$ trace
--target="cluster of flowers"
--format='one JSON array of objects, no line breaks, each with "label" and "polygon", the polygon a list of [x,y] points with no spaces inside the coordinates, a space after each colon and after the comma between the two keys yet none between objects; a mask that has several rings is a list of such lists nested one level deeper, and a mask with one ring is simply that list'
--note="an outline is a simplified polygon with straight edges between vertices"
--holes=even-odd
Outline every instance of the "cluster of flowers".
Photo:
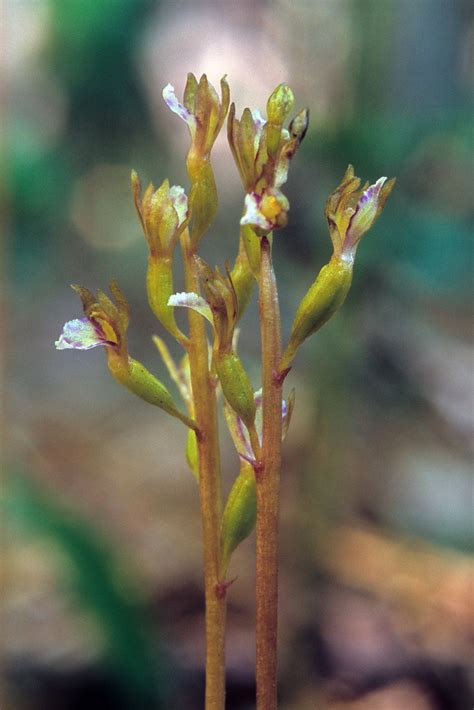
[{"label": "cluster of flowers", "polygon": [[[287,179],[290,164],[308,129],[308,109],[300,110],[285,129],[284,124],[293,107],[294,100],[292,90],[284,84],[277,87],[268,99],[265,118],[257,111],[246,108],[239,120],[229,97],[229,87],[224,77],[221,82],[221,99],[204,74],[199,81],[190,73],[181,103],[169,83],[162,92],[167,106],[188,125],[191,141],[186,163],[191,186],[188,196],[181,186],[171,186],[166,179],[157,190],[151,183],[143,193],[138,175],[133,171],[131,179],[134,203],[149,249],[147,289],[149,303],[159,322],[188,352],[190,338],[179,328],[175,319],[175,308],[185,307],[198,313],[211,324],[213,340],[210,352],[212,373],[224,396],[226,419],[241,461],[241,473],[231,492],[223,518],[223,526],[233,530],[224,540],[222,571],[223,575],[232,550],[250,531],[254,523],[254,471],[258,463],[261,446],[261,393],[254,391],[236,350],[236,326],[248,302],[260,268],[260,239],[287,225],[289,202],[282,189]],[[114,301],[101,291],[95,296],[82,286],[74,286],[82,301],[85,317],[67,322],[56,344],[56,348],[88,350],[98,346],[104,347],[109,369],[116,380],[140,397],[183,421],[189,428],[186,452],[189,465],[198,479],[199,473],[197,446],[199,428],[196,424],[187,353],[179,365],[175,365],[161,337],[154,340],[182,396],[186,412],[178,407],[167,387],[129,354],[126,333],[129,321],[129,309],[126,299],[116,283],[112,281],[110,288]],[[350,165],[340,184],[327,200],[325,211],[334,254],[317,276],[296,311],[289,340],[280,364],[280,376],[284,378],[299,347],[331,317],[343,303],[350,288],[355,254],[361,238],[377,219],[395,182],[382,177],[373,184],[362,185]],[[226,275],[204,263],[195,252],[200,240],[211,224],[217,210],[217,190],[210,160],[211,149],[227,115],[228,140],[245,192],[243,215],[240,221],[240,246],[233,268],[226,264]],[[175,248],[185,234],[200,276],[195,291],[175,292],[173,281],[173,261]],[[283,404],[284,433],[288,427],[293,401],[292,395]]]}]

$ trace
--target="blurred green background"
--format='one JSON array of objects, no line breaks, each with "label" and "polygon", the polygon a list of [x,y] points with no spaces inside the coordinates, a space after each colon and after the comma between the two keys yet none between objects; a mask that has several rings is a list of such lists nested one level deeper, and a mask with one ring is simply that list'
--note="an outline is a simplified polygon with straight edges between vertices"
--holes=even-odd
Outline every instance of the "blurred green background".
[{"label": "blurred green background", "polygon": [[[133,305],[129,349],[164,380],[167,376],[150,339],[160,329],[147,306],[144,283],[147,249],[133,210],[128,177],[133,166],[146,181],[188,185],[183,162],[189,141],[185,125],[167,110],[160,91],[170,81],[181,94],[187,72],[206,73],[214,85],[226,73],[239,114],[245,106],[264,108],[269,92],[283,80],[293,88],[297,106],[310,106],[311,128],[292,166],[287,191],[291,206],[289,227],[275,236],[274,249],[285,335],[300,298],[332,251],[322,208],[350,161],[363,180],[395,175],[399,180],[382,216],[359,249],[352,290],[344,308],[300,353],[287,383],[297,390],[297,406],[285,446],[282,490],[280,667],[282,708],[464,708],[472,705],[468,658],[471,652],[469,584],[472,530],[472,433],[474,394],[471,344],[473,11],[468,0],[232,0],[222,1],[94,0],[5,0],[2,9],[3,107],[6,140],[3,155],[2,217],[7,237],[4,300],[8,332],[4,339],[6,476],[1,508],[8,540],[1,569],[3,708],[18,710],[200,708],[203,702],[203,637],[200,526],[196,485],[183,460],[183,426],[120,390],[108,374],[101,351],[58,353],[53,346],[65,321],[81,315],[71,282],[97,289],[116,277]],[[229,572],[238,576],[229,593],[228,708],[253,708],[254,538],[239,547]],[[243,191],[223,134],[213,152],[220,199],[217,221],[203,242],[203,255],[219,265],[236,254]],[[257,389],[259,382],[256,300],[243,320],[240,349]],[[238,466],[228,438],[223,431],[225,489],[229,489]]]}]

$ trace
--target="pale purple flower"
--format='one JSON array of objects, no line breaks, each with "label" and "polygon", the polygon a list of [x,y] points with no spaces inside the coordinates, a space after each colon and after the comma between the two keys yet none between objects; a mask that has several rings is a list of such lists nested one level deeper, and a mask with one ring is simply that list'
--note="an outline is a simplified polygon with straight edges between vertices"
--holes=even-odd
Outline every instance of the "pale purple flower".
[{"label": "pale purple flower", "polygon": [[169,195],[173,205],[178,217],[178,229],[183,224],[186,219],[188,215],[188,199],[184,189],[180,186],[175,185],[170,187],[169,191]]},{"label": "pale purple flower", "polygon": [[74,319],[65,323],[63,330],[59,338],[54,344],[57,350],[69,349],[87,350],[107,343],[99,331],[88,318],[82,318],[80,319]]},{"label": "pale purple flower", "polygon": [[[256,463],[247,428],[241,419],[225,400],[224,405],[225,419],[235,447],[240,458],[252,464]],[[282,400],[282,440],[285,436],[289,426],[294,404],[294,391],[292,391],[286,401]],[[262,415],[263,405],[262,388],[254,393],[254,400],[256,408],[255,426],[260,444],[262,444],[262,432],[263,428]]]},{"label": "pale purple flower", "polygon": [[379,196],[383,186],[387,179],[386,177],[382,177],[377,180],[375,184],[371,185],[362,193],[356,206],[352,211],[343,244],[342,253],[350,257],[354,256],[355,250],[363,234],[369,230],[379,213]]},{"label": "pale purple flower", "polygon": [[260,207],[261,197],[253,192],[245,195],[245,212],[240,221],[241,226],[247,224],[270,232],[272,228],[272,223],[261,213],[259,207]]},{"label": "pale purple flower", "polygon": [[245,197],[245,212],[240,221],[241,225],[250,225],[261,229],[268,232],[274,229],[286,226],[289,207],[289,203],[286,197],[281,191],[276,188],[271,188],[264,191],[261,196],[254,192],[247,193]]},{"label": "pale purple flower", "polygon": [[183,104],[179,102],[176,96],[174,88],[169,82],[163,90],[162,95],[168,107],[184,121],[186,122],[190,131],[192,137],[194,137],[197,123],[196,118]]},{"label": "pale purple flower", "polygon": [[256,131],[255,135],[254,144],[254,151],[256,156],[259,146],[260,140],[262,133],[264,127],[267,121],[262,115],[258,109],[251,110],[252,119],[253,119]]}]

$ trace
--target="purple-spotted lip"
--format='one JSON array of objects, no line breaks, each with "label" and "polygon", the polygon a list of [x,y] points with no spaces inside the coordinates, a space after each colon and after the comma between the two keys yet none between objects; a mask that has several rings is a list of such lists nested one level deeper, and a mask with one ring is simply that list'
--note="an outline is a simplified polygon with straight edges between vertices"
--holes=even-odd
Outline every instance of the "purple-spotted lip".
[{"label": "purple-spotted lip", "polygon": [[378,199],[378,196],[383,185],[387,179],[386,177],[382,177],[377,180],[375,184],[371,185],[364,191],[359,200],[357,207],[364,204],[372,199]]},{"label": "purple-spotted lip", "polygon": [[281,213],[287,212],[289,207],[288,201],[281,191],[277,188],[269,188],[261,195],[255,192],[251,192],[246,194],[244,203],[245,207],[245,212],[240,221],[240,225],[250,225],[261,229],[268,232],[279,227],[278,221],[267,217],[262,213],[261,208],[262,203],[265,197],[271,196],[276,198],[279,204]]},{"label": "purple-spotted lip", "polygon": [[107,340],[99,327],[86,317],[79,319],[74,319],[65,323],[63,330],[59,338],[55,343],[56,349],[60,350],[69,349],[88,350],[101,345],[116,345]]},{"label": "purple-spotted lip", "polygon": [[343,251],[352,258],[358,243],[365,232],[369,230],[376,218],[377,214],[378,201],[380,192],[387,178],[382,177],[377,180],[375,184],[371,185],[362,193],[354,210],[347,227],[344,242]]},{"label": "purple-spotted lip", "polygon": [[179,116],[182,120],[186,122],[191,132],[195,131],[197,122],[195,116],[177,99],[174,88],[169,82],[163,89],[162,94],[164,100],[170,110]]}]

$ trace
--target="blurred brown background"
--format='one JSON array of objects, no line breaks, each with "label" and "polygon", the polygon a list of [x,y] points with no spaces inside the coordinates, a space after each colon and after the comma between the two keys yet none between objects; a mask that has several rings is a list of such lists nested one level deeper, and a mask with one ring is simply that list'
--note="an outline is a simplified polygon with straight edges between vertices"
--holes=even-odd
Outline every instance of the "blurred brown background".
[{"label": "blurred brown background", "polygon": [[[120,390],[108,374],[101,351],[57,353],[53,345],[65,321],[81,315],[71,282],[96,290],[115,276],[131,301],[130,351],[163,379],[168,378],[150,339],[159,330],[146,301],[144,282],[147,249],[131,204],[129,173],[134,166],[145,180],[188,186],[183,160],[189,143],[185,125],[165,107],[160,90],[170,81],[181,95],[187,72],[206,73],[214,85],[226,73],[239,113],[247,105],[264,109],[269,92],[282,80],[293,86],[297,107],[309,105],[312,125],[290,172],[287,192],[291,205],[289,228],[275,236],[275,256],[285,334],[300,298],[331,252],[322,205],[350,161],[364,180],[396,175],[399,182],[381,218],[359,248],[353,287],[343,311],[304,347],[287,382],[297,390],[297,407],[285,445],[282,499],[280,637],[281,709],[464,709],[472,706],[472,599],[471,592],[473,383],[470,317],[472,193],[472,4],[463,0],[235,0],[214,2],[137,0],[4,0],[1,10],[2,104],[6,139],[3,154],[2,216],[7,236],[3,306],[5,474],[1,508],[6,541],[1,570],[2,708],[20,710],[199,708],[203,702],[203,637],[200,526],[196,486],[183,458],[184,427]],[[238,576],[229,593],[228,708],[253,708],[254,537],[238,548],[229,574]],[[242,189],[223,134],[213,150],[220,200],[217,221],[203,242],[203,255],[219,265],[236,253]],[[257,388],[259,380],[255,309],[243,321],[240,350]],[[222,427],[226,491],[238,469],[229,439]]]}]

